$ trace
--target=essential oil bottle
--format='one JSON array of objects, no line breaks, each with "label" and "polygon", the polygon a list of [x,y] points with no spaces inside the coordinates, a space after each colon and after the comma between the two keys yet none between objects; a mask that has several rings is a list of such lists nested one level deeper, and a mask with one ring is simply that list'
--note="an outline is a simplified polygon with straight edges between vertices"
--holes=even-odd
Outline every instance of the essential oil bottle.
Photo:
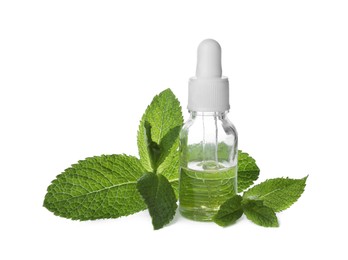
[{"label": "essential oil bottle", "polygon": [[190,114],[190,118],[184,125],[180,134],[180,170],[179,193],[179,208],[180,212],[183,216],[193,220],[204,221],[210,221],[216,213],[223,202],[232,197],[237,193],[237,162],[238,150],[237,145],[238,141],[236,129],[227,117],[230,108],[229,101],[229,82],[227,77],[222,76],[221,59],[221,48],[218,42],[211,39],[207,39],[200,43],[197,54],[197,61],[196,76],[189,79],[189,85],[188,108]]}]

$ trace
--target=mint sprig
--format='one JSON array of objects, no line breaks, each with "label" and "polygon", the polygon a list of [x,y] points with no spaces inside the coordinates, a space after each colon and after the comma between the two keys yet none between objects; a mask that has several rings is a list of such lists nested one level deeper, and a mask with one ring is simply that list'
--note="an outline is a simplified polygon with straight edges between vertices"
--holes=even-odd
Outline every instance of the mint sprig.
[{"label": "mint sprig", "polygon": [[[157,171],[160,174],[166,167],[170,165],[173,155],[177,150],[179,144],[178,135],[183,122],[181,107],[179,102],[173,93],[170,89],[166,89],[158,95],[154,97],[151,103],[147,108],[140,121],[137,139],[140,160],[145,169],[149,172]],[[149,127],[151,132],[150,136],[152,141],[159,145],[161,148],[161,152],[158,164],[164,164],[161,168],[160,165],[153,165],[153,162],[151,158],[152,155],[148,148],[149,142]]]},{"label": "mint sprig", "polygon": [[239,195],[237,200],[235,196],[222,204],[219,210],[212,220],[220,226],[227,226],[232,224],[237,220],[226,218],[221,220],[221,216],[227,216],[235,214],[236,209],[241,209],[248,219],[261,226],[268,227],[277,227],[279,226],[276,214],[278,212],[289,208],[302,194],[306,184],[307,177],[301,179],[279,178],[266,180],[266,181],[254,186],[245,192],[241,198]]},{"label": "mint sprig", "polygon": [[[168,89],[156,96],[146,110],[140,123],[138,134],[138,145],[141,161],[144,166],[150,172],[144,174],[139,180],[137,186],[138,191],[142,196],[149,210],[154,229],[159,229],[170,222],[174,217],[177,206],[177,199],[174,190],[166,176],[161,174],[165,169],[168,177],[176,177],[179,169],[178,166],[174,168],[168,168],[178,156],[177,150],[179,141],[179,133],[183,122],[180,104],[171,90]],[[165,163],[164,167],[159,167]]]},{"label": "mint sprig", "polygon": [[[87,158],[73,165],[56,177],[49,186],[44,201],[44,206],[58,216],[76,220],[91,220],[107,218],[116,218],[129,215],[148,208],[152,221],[154,229],[159,229],[170,222],[174,217],[177,205],[179,175],[179,133],[183,123],[182,113],[180,103],[170,89],[166,89],[154,98],[143,115],[139,125],[137,140],[140,159],[126,155],[104,155]],[[242,196],[236,195],[223,203],[214,218],[215,222],[223,227],[234,223],[244,214],[252,221],[258,225],[276,227],[278,223],[275,213],[290,207],[303,193],[307,177],[299,180],[280,178],[268,180],[247,190]],[[254,159],[245,152],[238,151],[238,193],[246,190],[258,179],[260,171]],[[218,148],[219,157],[229,156],[226,148],[222,145]],[[198,150],[193,147],[190,156],[198,159],[202,156]]]},{"label": "mint sprig", "polygon": [[148,208],[151,216],[154,228],[159,229],[172,220],[177,206],[179,159],[179,154],[177,150],[179,142],[178,137],[183,121],[180,103],[170,89],[166,89],[155,97],[146,110],[140,122],[138,133],[138,145],[140,160],[132,156],[122,155],[105,155],[88,158],[79,162],[66,170],[56,178],[48,188],[44,201],[44,206],[56,215],[76,220],[90,220],[106,218],[116,218],[129,215]]}]

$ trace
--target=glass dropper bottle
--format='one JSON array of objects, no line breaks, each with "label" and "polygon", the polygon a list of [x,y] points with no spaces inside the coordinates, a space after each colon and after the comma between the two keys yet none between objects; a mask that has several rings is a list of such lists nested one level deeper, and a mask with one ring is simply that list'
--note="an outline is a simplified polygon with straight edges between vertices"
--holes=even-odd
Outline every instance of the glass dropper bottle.
[{"label": "glass dropper bottle", "polygon": [[230,108],[229,101],[229,85],[228,78],[222,76],[221,59],[221,48],[218,42],[211,39],[207,39],[200,43],[197,54],[197,63],[196,76],[189,79],[189,88],[188,109],[190,113],[190,118],[184,125],[180,134],[180,169],[179,192],[179,208],[180,212],[183,216],[193,220],[204,221],[210,221],[217,211],[222,203],[233,196],[237,193],[237,160],[238,152],[237,145],[238,141],[236,129],[227,117]]}]

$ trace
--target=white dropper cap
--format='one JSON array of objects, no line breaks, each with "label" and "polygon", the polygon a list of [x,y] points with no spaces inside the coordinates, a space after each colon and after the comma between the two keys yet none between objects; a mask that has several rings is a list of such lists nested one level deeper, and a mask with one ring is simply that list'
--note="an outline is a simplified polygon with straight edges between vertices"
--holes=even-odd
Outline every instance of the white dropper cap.
[{"label": "white dropper cap", "polygon": [[230,107],[229,102],[229,83],[227,77],[222,76],[221,59],[221,48],[218,42],[212,39],[203,40],[198,47],[197,56],[197,63],[196,76],[189,79],[188,111],[211,112],[223,112],[229,110]]}]

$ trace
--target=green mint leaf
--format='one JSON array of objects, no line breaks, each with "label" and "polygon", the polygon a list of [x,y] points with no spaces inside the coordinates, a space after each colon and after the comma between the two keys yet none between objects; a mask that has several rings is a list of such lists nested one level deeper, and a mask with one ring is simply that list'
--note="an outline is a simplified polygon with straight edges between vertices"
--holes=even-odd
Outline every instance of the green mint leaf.
[{"label": "green mint leaf", "polygon": [[178,150],[179,140],[179,136],[181,129],[182,125],[179,125],[169,130],[167,134],[163,137],[160,143],[161,155],[157,166],[161,166],[166,160],[166,164],[163,165],[165,166],[159,167],[159,172],[161,172],[172,163],[172,160],[170,159],[170,155],[174,155]]},{"label": "green mint leaf", "polygon": [[245,190],[249,187],[258,179],[260,170],[256,164],[255,160],[247,153],[240,151],[238,151],[238,179],[237,177],[238,185],[238,192],[241,192]]},{"label": "green mint leaf", "polygon": [[156,172],[159,165],[161,165],[170,153],[172,148],[177,140],[178,137],[181,129],[181,126],[179,126],[175,127],[168,131],[168,132],[162,139],[160,145],[153,141],[152,139],[151,132],[151,128],[152,128],[149,122],[145,121],[144,127],[145,127],[147,143],[149,157],[150,159],[152,168],[154,172]]},{"label": "green mint leaf", "polygon": [[80,161],[72,166],[56,177],[48,188],[44,201],[44,207],[51,211],[56,215],[67,218],[77,220],[90,220],[106,218],[115,218],[132,214],[147,208],[136,188],[137,180],[141,177],[145,170],[138,159],[134,157],[125,155],[103,155],[89,158]]},{"label": "green mint leaf", "polygon": [[256,200],[261,200],[265,206],[272,208],[276,212],[284,210],[288,208],[299,199],[304,190],[306,183],[307,177],[300,179],[280,178],[270,179],[255,186],[250,189],[243,194],[243,199]]},{"label": "green mint leaf", "polygon": [[[182,114],[180,104],[176,97],[170,89],[166,89],[154,98],[142,117],[139,127],[137,141],[140,158],[141,163],[148,172],[156,172],[156,167],[158,167],[157,172],[161,173],[167,166],[171,164],[171,160],[178,147],[179,142],[178,139],[178,135],[183,122]],[[145,122],[148,122],[151,127],[151,140],[160,146],[161,151],[161,155],[156,164],[158,165],[153,165],[148,148],[148,137],[146,132]]]},{"label": "green mint leaf", "polygon": [[247,218],[256,224],[265,227],[277,227],[279,226],[277,217],[274,211],[270,208],[264,205],[263,205],[262,201],[243,200],[243,211]]},{"label": "green mint leaf", "polygon": [[149,212],[152,218],[152,223],[155,230],[162,228],[166,224],[168,224],[173,218],[175,214],[177,206],[176,201],[177,201],[172,187],[168,180],[164,176],[160,174],[150,173],[146,173],[138,180],[137,187],[138,190],[142,196],[147,206],[148,206]]},{"label": "green mint leaf", "polygon": [[178,151],[174,151],[166,160],[165,163],[161,164],[160,169],[163,168],[163,170],[161,170],[161,174],[167,178],[171,184],[175,193],[176,197],[177,198],[178,198],[179,190],[179,178],[180,158],[179,154],[180,155]]},{"label": "green mint leaf", "polygon": [[235,195],[235,196],[225,201],[220,207],[218,211],[213,218],[213,221],[217,224],[223,227],[233,224],[243,215],[243,211],[241,203],[242,199],[242,197],[238,195]]},{"label": "green mint leaf", "polygon": [[146,135],[147,147],[147,151],[150,159],[152,170],[153,168],[155,172],[156,171],[158,166],[159,160],[161,156],[161,148],[156,142],[152,141],[151,132],[151,126],[149,122],[145,121],[144,128],[145,126]]}]

